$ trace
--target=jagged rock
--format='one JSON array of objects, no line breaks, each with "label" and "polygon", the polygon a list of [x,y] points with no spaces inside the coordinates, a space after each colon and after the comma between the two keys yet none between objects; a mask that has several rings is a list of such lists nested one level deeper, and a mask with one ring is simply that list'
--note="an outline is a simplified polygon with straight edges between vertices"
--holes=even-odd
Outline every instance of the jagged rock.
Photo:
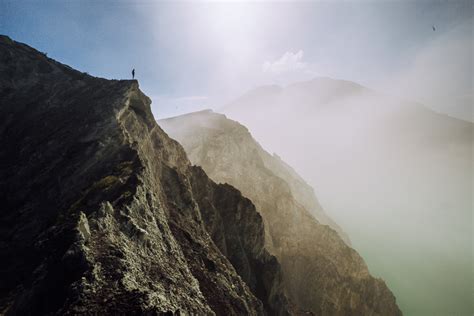
[{"label": "jagged rock", "polygon": [[198,167],[193,167],[193,175],[191,183],[196,200],[201,209],[201,213],[205,219],[205,225],[212,238],[221,251],[231,262],[238,273],[257,297],[262,299],[265,309],[271,315],[284,315],[298,311],[288,306],[287,298],[283,295],[282,276],[280,270],[280,266],[275,257],[271,256],[264,247],[264,240],[262,236],[264,232],[263,222],[260,215],[256,212],[255,207],[250,200],[242,197],[241,193],[230,185],[222,184],[218,185],[208,179],[203,170]]},{"label": "jagged rock", "polygon": [[183,145],[192,163],[201,166],[215,182],[232,184],[254,203],[264,220],[266,231],[266,245],[270,252],[277,257],[282,266],[284,286],[289,298],[299,307],[319,315],[401,315],[394,296],[382,280],[371,276],[365,263],[358,253],[344,242],[343,238],[347,239],[340,229],[323,211],[310,187],[287,165],[278,158],[270,155],[254,140],[246,128],[238,123],[211,111],[202,111],[160,121],[160,125]]},{"label": "jagged rock", "polygon": [[288,314],[292,310],[281,290],[279,262],[264,249],[264,230],[262,221],[251,202],[230,186],[214,184],[203,171],[191,166],[182,147],[166,135],[156,123],[150,111],[150,100],[139,90],[137,81],[120,81],[95,78],[54,61],[30,47],[0,35],[0,203],[0,314],[15,315],[70,314],[230,315]]},{"label": "jagged rock", "polygon": [[83,212],[80,212],[79,215],[79,219],[78,226],[77,228],[82,238],[86,243],[91,235],[88,220],[86,216]]}]

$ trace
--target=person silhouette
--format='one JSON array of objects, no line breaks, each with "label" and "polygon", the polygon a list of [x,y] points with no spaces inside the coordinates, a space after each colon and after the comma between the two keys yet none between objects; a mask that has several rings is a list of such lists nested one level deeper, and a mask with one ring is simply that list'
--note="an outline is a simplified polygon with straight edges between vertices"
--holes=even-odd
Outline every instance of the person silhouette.
[{"label": "person silhouette", "polygon": [[132,72],[132,79],[134,79],[135,75],[135,69],[133,69]]}]

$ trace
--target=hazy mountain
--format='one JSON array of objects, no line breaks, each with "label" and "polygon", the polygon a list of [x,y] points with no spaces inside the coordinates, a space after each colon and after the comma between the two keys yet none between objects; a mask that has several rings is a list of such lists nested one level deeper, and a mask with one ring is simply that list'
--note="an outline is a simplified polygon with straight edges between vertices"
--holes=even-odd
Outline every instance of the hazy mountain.
[{"label": "hazy mountain", "polygon": [[362,258],[342,240],[339,234],[344,235],[338,226],[328,217],[319,204],[312,190],[296,172],[276,156],[271,156],[254,140],[248,130],[237,122],[227,119],[224,115],[207,111],[203,111],[159,121],[164,130],[183,145],[191,162],[202,167],[215,182],[232,184],[254,202],[264,221],[266,230],[265,246],[281,261],[283,276],[283,284],[290,299],[304,309],[312,311],[315,315],[399,315],[400,312],[390,291],[382,280],[373,278],[370,274]]},{"label": "hazy mountain", "polygon": [[[257,159],[262,167],[285,181],[294,199],[315,217],[321,223],[329,226],[338,232],[339,236],[350,246],[350,241],[346,233],[328,216],[319,203],[312,188],[287,164],[276,154],[271,155],[267,152],[254,140],[245,127],[210,110],[202,111],[167,119],[160,120],[159,122],[166,132],[179,141],[184,147],[190,160],[197,165],[204,166],[207,173],[212,175],[215,180],[223,183],[227,182],[233,184],[246,194],[252,192],[252,198],[256,195],[252,186],[239,185],[235,176],[246,171],[246,160]],[[242,143],[238,143],[234,150],[225,150],[229,146],[215,136],[218,132],[230,139],[229,144],[236,144],[233,133],[243,136]],[[236,156],[240,159],[233,161]],[[215,149],[213,153],[210,148]]]},{"label": "hazy mountain", "polygon": [[200,168],[191,166],[182,147],[164,133],[154,120],[150,110],[150,100],[139,90],[137,80],[108,80],[92,77],[47,58],[44,54],[4,36],[0,37],[0,206],[0,314],[13,315],[77,314],[108,315],[287,315],[298,311],[283,294],[280,264],[264,247],[264,229],[262,220],[252,203],[231,186],[215,184]]},{"label": "hazy mountain", "polygon": [[472,274],[472,176],[473,124],[437,113],[421,105],[381,94],[352,82],[322,78],[318,78],[311,81],[298,83],[286,87],[270,86],[262,87],[248,93],[221,109],[227,115],[245,125],[266,150],[277,153],[314,187],[322,204],[349,235],[354,246],[366,259],[372,271],[385,278],[397,297],[403,311],[410,315],[470,315],[472,310],[471,296]]}]

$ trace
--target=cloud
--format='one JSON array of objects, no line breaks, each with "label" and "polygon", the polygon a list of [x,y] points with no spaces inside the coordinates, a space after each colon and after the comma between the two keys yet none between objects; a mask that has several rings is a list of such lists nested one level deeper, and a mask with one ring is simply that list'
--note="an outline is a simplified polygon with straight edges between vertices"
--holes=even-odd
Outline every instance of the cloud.
[{"label": "cloud", "polygon": [[289,73],[287,72],[303,71],[307,70],[308,66],[303,60],[304,54],[303,50],[298,50],[300,51],[294,53],[289,51],[284,53],[282,57],[273,62],[269,61],[265,61],[262,66],[263,72],[268,73],[279,75],[280,74]]}]

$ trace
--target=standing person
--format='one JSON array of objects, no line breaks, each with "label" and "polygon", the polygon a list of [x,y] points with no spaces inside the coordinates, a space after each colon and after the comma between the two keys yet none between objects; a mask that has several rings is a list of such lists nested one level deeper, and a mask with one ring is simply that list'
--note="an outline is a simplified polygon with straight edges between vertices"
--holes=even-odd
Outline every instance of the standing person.
[{"label": "standing person", "polygon": [[135,69],[133,69],[132,72],[132,79],[134,79],[135,75]]}]

